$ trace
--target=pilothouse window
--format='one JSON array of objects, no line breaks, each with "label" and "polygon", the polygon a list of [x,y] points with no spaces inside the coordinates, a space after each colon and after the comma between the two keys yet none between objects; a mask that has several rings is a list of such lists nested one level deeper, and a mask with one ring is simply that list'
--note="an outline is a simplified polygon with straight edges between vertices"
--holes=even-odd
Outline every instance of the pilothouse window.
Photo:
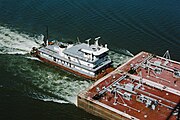
[{"label": "pilothouse window", "polygon": [[53,58],[53,59],[56,63],[56,58],[54,57]]},{"label": "pilothouse window", "polygon": [[90,55],[87,53],[85,53],[85,55]]},{"label": "pilothouse window", "polygon": [[95,48],[91,48],[94,50],[92,51],[97,51],[97,49]]}]

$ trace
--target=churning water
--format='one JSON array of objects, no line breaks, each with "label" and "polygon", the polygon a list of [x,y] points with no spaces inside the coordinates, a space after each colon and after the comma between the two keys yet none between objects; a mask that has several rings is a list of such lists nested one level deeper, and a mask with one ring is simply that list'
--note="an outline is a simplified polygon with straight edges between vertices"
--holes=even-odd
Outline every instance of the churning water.
[{"label": "churning water", "polygon": [[101,35],[100,43],[107,43],[110,50],[109,54],[113,61],[114,66],[117,66],[123,63],[129,59],[135,54],[143,50],[146,51],[161,55],[168,49],[171,54],[171,58],[180,61],[180,14],[180,8],[179,10],[180,1],[176,0],[158,0],[145,1],[123,0],[81,0],[77,1],[71,0],[20,0],[0,0],[0,84],[0,119],[39,119],[65,119],[81,119],[85,120],[90,119],[100,119],[81,110],[75,107],[76,101],[76,95],[81,91],[85,89],[93,83],[92,81],[81,78],[65,71],[47,64],[45,64],[28,54],[32,47],[38,47],[42,42],[43,34],[45,34],[45,26],[49,25],[49,35],[51,39],[55,38],[64,42],[69,41],[75,42],[77,37],[79,37],[81,42],[91,37],[94,38]]}]

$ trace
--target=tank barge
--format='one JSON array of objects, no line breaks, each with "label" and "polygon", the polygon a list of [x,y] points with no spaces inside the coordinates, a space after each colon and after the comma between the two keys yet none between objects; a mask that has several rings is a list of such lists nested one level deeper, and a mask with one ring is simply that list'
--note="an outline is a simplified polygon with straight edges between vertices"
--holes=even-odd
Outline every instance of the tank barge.
[{"label": "tank barge", "polygon": [[175,62],[177,61],[170,60],[170,56],[168,50],[162,57],[152,54],[145,52],[141,52],[124,64],[120,66],[115,70],[97,81],[85,91],[78,94],[77,99],[77,106],[94,115],[99,116],[105,119],[110,120],[129,120],[127,119],[136,120],[141,120],[145,119],[150,120],[180,120],[180,62]]}]

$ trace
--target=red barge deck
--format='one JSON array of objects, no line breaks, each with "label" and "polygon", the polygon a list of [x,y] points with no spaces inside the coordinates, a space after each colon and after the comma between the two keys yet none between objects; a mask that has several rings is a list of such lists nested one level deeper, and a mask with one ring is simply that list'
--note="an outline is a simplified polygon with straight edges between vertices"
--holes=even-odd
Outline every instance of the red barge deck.
[{"label": "red barge deck", "polygon": [[146,119],[149,120],[173,120],[180,119],[180,63],[175,61],[171,60],[168,50],[163,57],[161,57],[145,52],[141,52],[109,74],[104,77],[100,79],[87,89],[87,90],[80,93],[77,98],[77,105],[81,108],[88,112],[101,117],[105,119],[118,120],[123,120],[127,119],[140,120]]}]

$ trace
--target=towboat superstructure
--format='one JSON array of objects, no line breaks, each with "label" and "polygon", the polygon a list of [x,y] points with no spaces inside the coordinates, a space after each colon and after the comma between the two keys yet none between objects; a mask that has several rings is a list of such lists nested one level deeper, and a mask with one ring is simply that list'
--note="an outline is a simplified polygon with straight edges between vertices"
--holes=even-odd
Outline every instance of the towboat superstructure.
[{"label": "towboat superstructure", "polygon": [[108,73],[112,71],[112,62],[108,54],[109,49],[107,48],[107,44],[103,46],[104,45],[99,45],[98,41],[101,37],[97,37],[94,44],[89,44],[90,39],[86,40],[88,42],[86,43],[81,43],[79,42],[75,44],[70,43],[66,43],[54,41],[44,41],[44,46],[39,48],[33,48],[31,52],[32,54],[36,56],[43,61],[48,62],[61,67],[64,69],[89,79],[98,79]]}]

